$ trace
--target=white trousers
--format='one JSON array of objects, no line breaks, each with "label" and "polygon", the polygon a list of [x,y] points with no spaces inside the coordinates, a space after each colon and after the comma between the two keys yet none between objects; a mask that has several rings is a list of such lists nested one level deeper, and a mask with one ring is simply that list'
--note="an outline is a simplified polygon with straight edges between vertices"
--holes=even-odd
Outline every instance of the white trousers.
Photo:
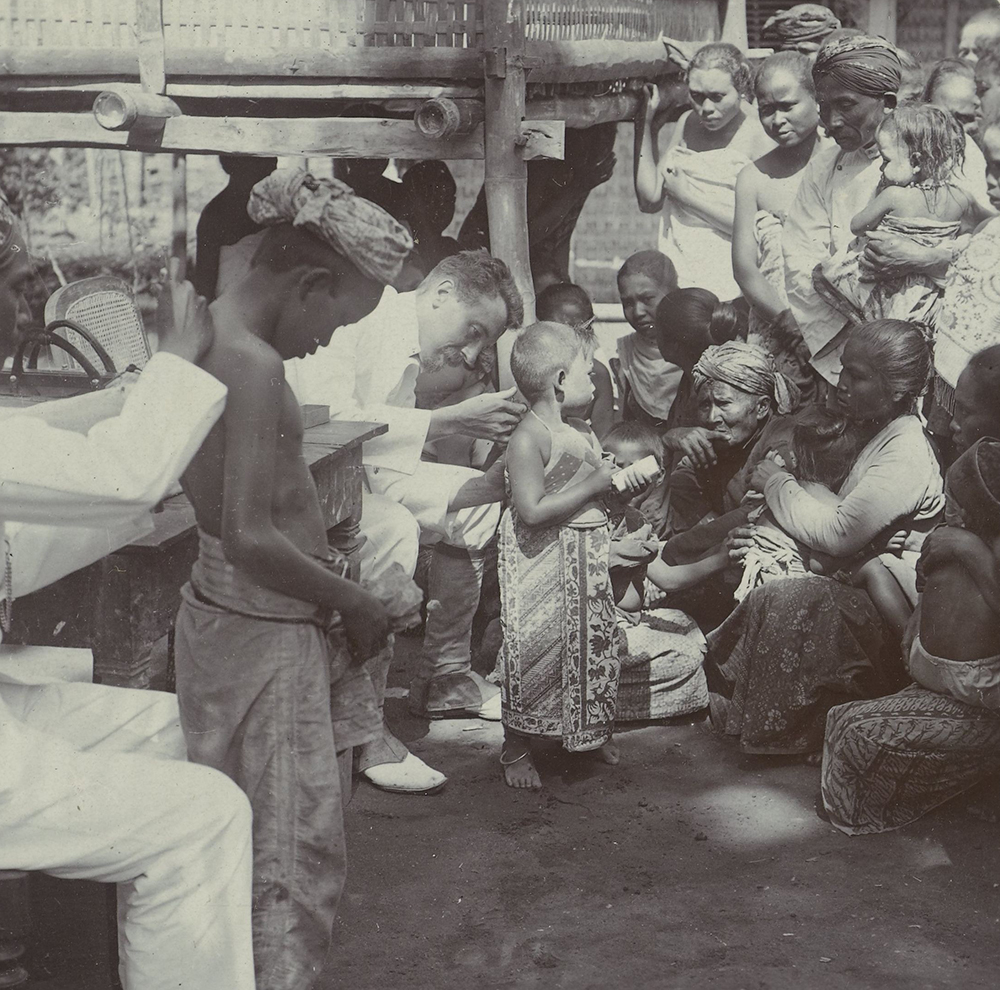
[{"label": "white trousers", "polygon": [[381,469],[368,468],[366,472],[373,497],[365,496],[360,530],[367,535],[386,510],[383,505],[388,500],[404,507],[419,523],[420,543],[429,544],[440,542],[473,550],[483,549],[495,535],[499,522],[501,505],[496,503],[467,508],[452,512],[447,510],[452,498],[467,481],[483,476],[481,471],[461,466],[421,462],[412,475]]},{"label": "white trousers", "polygon": [[0,717],[6,738],[15,743],[20,765],[0,794],[0,868],[45,872],[61,877],[118,883],[120,974],[125,990],[254,990],[251,932],[251,818],[248,800],[230,780],[215,770],[187,763],[174,695],[72,682],[34,686],[0,683]]}]

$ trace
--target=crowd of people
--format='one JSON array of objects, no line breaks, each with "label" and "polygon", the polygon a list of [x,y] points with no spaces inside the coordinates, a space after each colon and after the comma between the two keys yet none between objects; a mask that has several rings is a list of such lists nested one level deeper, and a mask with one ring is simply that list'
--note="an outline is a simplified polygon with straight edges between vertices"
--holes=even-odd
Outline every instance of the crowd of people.
[{"label": "crowd of people", "polygon": [[[179,473],[196,512],[200,547],[176,622],[176,698],[90,686],[0,684],[0,733],[10,757],[0,781],[4,865],[121,882],[125,986],[306,988],[322,973],[346,872],[343,814],[355,776],[397,795],[433,794],[447,782],[393,734],[383,711],[396,635],[418,631],[423,643],[409,676],[408,707],[421,718],[466,717],[503,723],[500,774],[511,789],[543,787],[534,757],[541,745],[617,764],[616,726],[705,713],[713,730],[747,753],[801,757],[820,768],[825,814],[848,834],[899,828],[1000,771],[1000,7],[986,9],[963,28],[960,56],[927,67],[885,40],[842,28],[827,8],[806,3],[768,23],[778,51],[754,65],[733,45],[712,42],[692,52],[686,66],[687,110],[664,125],[667,97],[651,86],[636,122],[635,188],[639,209],[662,215],[658,245],[638,245],[616,280],[628,331],[603,355],[589,294],[564,271],[569,232],[588,192],[611,172],[609,133],[577,141],[575,186],[556,166],[533,174],[537,322],[524,326],[523,298],[507,266],[486,251],[483,202],[450,239],[456,187],[446,165],[422,162],[390,181],[383,161],[353,163],[339,180],[262,160],[224,162],[230,181],[199,224],[197,285],[212,307],[175,284],[165,296],[159,350],[120,412],[83,434],[35,411],[8,419],[0,504],[6,522],[50,523],[59,511],[104,521],[151,506]],[[389,431],[365,444],[361,538],[328,531],[302,449],[302,403],[327,405],[333,419],[386,422]],[[0,357],[17,346],[17,289],[31,267],[15,221],[0,212]],[[474,633],[496,566],[500,646],[493,673],[473,669]],[[55,450],[49,471],[28,451]]]}]

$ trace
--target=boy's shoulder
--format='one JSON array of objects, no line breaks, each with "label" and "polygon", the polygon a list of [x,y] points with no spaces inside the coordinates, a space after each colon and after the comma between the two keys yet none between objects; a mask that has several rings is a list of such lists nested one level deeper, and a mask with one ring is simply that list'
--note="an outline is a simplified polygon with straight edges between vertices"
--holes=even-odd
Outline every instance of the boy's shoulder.
[{"label": "boy's shoulder", "polygon": [[266,380],[272,384],[284,381],[284,364],[278,352],[270,345],[248,331],[237,329],[231,329],[221,332],[217,331],[211,348],[200,363],[202,367],[230,387],[238,387],[246,382]]}]

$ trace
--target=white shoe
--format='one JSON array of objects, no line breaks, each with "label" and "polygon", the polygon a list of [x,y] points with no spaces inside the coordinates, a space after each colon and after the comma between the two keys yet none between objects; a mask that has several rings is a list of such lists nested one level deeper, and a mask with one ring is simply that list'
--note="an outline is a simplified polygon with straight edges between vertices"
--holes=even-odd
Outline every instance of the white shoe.
[{"label": "white shoe", "polygon": [[434,793],[442,789],[448,780],[445,775],[429,766],[409,751],[401,762],[375,765],[361,771],[361,775],[374,786],[391,793],[420,795]]},{"label": "white shoe", "polygon": [[500,722],[502,717],[501,696],[499,691],[482,704],[475,712],[475,716],[487,721],[491,721]]}]

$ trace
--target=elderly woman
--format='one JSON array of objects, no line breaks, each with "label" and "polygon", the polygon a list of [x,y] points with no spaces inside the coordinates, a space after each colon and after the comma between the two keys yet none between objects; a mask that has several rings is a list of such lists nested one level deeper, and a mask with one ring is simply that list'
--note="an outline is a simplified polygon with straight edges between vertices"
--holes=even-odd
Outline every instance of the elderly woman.
[{"label": "elderly woman", "polygon": [[[822,748],[825,717],[831,706],[854,699],[875,697],[898,687],[902,667],[885,659],[899,648],[887,643],[882,619],[865,592],[824,576],[767,583],[751,592],[724,623],[710,635],[707,665],[713,726],[719,732],[735,736],[744,752],[771,754],[814,754]],[[939,466],[914,409],[930,380],[932,349],[918,326],[897,321],[879,321],[858,327],[845,348],[837,400],[842,410],[868,438],[839,491],[839,504],[820,503],[772,460],[760,460],[750,481],[753,489],[763,493],[771,513],[785,532],[811,549],[836,558],[867,558],[886,551],[889,534],[904,532],[903,549],[916,550],[944,507]]]},{"label": "elderly woman", "polygon": [[720,516],[736,508],[745,492],[738,479],[751,451],[774,414],[785,415],[797,405],[797,389],[776,369],[773,359],[760,345],[731,341],[705,350],[693,368],[692,380],[697,399],[697,415],[700,426],[709,443],[700,457],[684,457],[672,473],[670,480],[670,531],[675,534],[685,532],[707,518]]},{"label": "elderly woman", "polygon": [[814,58],[827,37],[833,32],[841,28],[841,22],[827,6],[807,3],[795,5],[787,9],[780,10],[765,22],[762,33],[764,40],[780,51],[794,51]]}]

